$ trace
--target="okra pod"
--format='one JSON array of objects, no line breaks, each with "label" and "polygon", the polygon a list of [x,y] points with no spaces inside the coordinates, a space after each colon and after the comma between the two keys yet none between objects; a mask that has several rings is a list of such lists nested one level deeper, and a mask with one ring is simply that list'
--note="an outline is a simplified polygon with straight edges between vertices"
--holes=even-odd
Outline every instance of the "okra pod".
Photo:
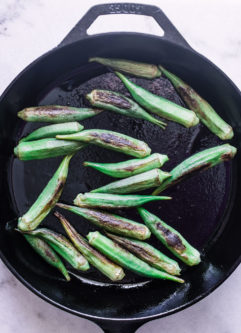
[{"label": "okra pod", "polygon": [[159,169],[154,169],[140,174],[113,182],[106,185],[98,188],[91,191],[91,193],[107,193],[122,194],[133,193],[141,191],[155,187],[160,186],[164,180],[170,177],[170,174]]},{"label": "okra pod", "polygon": [[135,238],[142,240],[149,238],[151,234],[149,229],[145,225],[117,215],[108,213],[103,211],[87,208],[83,208],[57,203],[57,206],[72,212],[86,219],[99,227],[103,228],[105,230],[122,235]]},{"label": "okra pod", "polygon": [[89,59],[89,62],[97,62],[105,66],[111,67],[115,70],[122,71],[139,77],[143,77],[148,79],[152,79],[161,76],[161,72],[157,65],[150,64],[132,61],[130,60],[120,59],[106,58],[98,57],[94,57]]},{"label": "okra pod", "polygon": [[165,180],[153,193],[154,196],[158,194],[167,188],[193,175],[198,171],[203,171],[220,163],[232,159],[235,155],[238,149],[228,144],[222,145],[207,149],[193,155],[186,159],[174,168],[170,173],[171,177]]},{"label": "okra pod", "polygon": [[72,155],[68,155],[63,159],[55,173],[34,203],[24,215],[18,219],[18,227],[21,231],[25,231],[34,230],[42,221],[49,213],[55,205],[59,199],[61,195],[67,178],[70,159],[71,159]]},{"label": "okra pod", "polygon": [[103,111],[103,110],[87,108],[81,108],[65,106],[53,105],[49,105],[47,106],[29,107],[22,110],[18,112],[18,117],[26,121],[31,122],[38,122],[61,123],[77,121],[80,121],[88,118],[97,115]]},{"label": "okra pod", "polygon": [[117,281],[122,280],[125,275],[123,269],[108,259],[95,249],[89,245],[85,238],[80,235],[74,228],[66,219],[63,215],[58,212],[55,212],[55,215],[60,221],[67,234],[78,251],[82,253],[83,255],[88,261],[91,264],[95,267],[106,276],[113,281]]},{"label": "okra pod", "polygon": [[31,133],[27,136],[21,139],[21,143],[22,142],[37,140],[47,138],[55,138],[56,135],[61,134],[72,134],[81,131],[84,127],[77,122],[68,122],[70,123],[57,124],[45,126],[37,129]]},{"label": "okra pod", "polygon": [[125,267],[130,270],[143,276],[146,276],[152,278],[165,279],[170,280],[181,283],[185,281],[177,277],[156,269],[132,254],[128,251],[121,247],[110,239],[104,236],[97,231],[95,232],[90,232],[87,236],[89,243],[109,258],[121,266]]},{"label": "okra pod", "polygon": [[105,234],[110,238],[128,250],[133,253],[142,260],[146,262],[150,265],[156,268],[164,271],[172,275],[180,275],[181,270],[178,264],[175,260],[171,259],[157,249],[145,242],[128,238],[122,237],[108,233]]},{"label": "okra pod", "polygon": [[172,197],[163,196],[143,195],[119,195],[115,194],[97,193],[83,193],[85,194],[80,193],[74,200],[74,205],[85,208],[86,207],[98,207],[102,209],[123,208],[127,208],[139,206],[152,201],[163,200],[168,200]]},{"label": "okra pod", "polygon": [[21,142],[14,148],[14,152],[15,156],[24,161],[39,159],[53,158],[55,157],[62,156],[75,153],[82,148],[86,146],[86,144],[79,142],[61,140],[61,141],[54,138],[49,138],[47,139],[42,139],[34,141],[26,142]]},{"label": "okra pod", "polygon": [[116,178],[125,178],[148,171],[153,169],[162,167],[165,162],[168,161],[168,156],[157,153],[155,153],[142,159],[134,159],[121,162],[117,163],[102,163],[88,162],[84,162],[83,165],[91,167],[103,173]]},{"label": "okra pod", "polygon": [[63,274],[67,281],[70,281],[70,277],[67,270],[59,257],[54,251],[45,241],[38,237],[26,234],[24,234],[24,236],[26,240],[30,245],[47,263],[56,268]]},{"label": "okra pod", "polygon": [[56,138],[66,140],[77,141],[94,144],[98,146],[113,150],[127,154],[133,156],[142,158],[150,155],[151,151],[150,147],[144,142],[133,138],[129,136],[116,132],[105,130],[93,129],[85,130],[81,132],[70,135],[57,135]]},{"label": "okra pod", "polygon": [[123,75],[123,74],[116,72],[116,74],[121,80],[127,89],[128,89],[135,101],[149,111],[158,115],[166,119],[174,121],[188,128],[197,125],[199,121],[199,119],[194,112],[185,108],[162,97],[155,95],[143,88],[135,84]]},{"label": "okra pod", "polygon": [[105,90],[93,90],[92,92],[86,95],[87,100],[88,99],[92,106],[99,107],[126,116],[139,119],[143,119],[157,125],[163,129],[165,129],[166,124],[162,121],[155,118],[148,113],[136,103],[132,100],[124,95],[116,92]]},{"label": "okra pod", "polygon": [[27,234],[34,236],[36,236],[44,240],[61,256],[75,269],[85,271],[89,269],[89,265],[88,262],[77,250],[68,240],[66,237],[53,231],[46,228],[41,228],[32,231],[28,231]]},{"label": "okra pod", "polygon": [[183,81],[179,77],[168,71],[163,67],[159,66],[165,75],[171,82],[181,97],[192,111],[194,111],[199,118],[209,129],[213,133],[217,135],[220,139],[224,140],[228,140],[232,138],[234,134],[232,127],[228,124],[220,117],[209,103],[199,95],[196,91]]},{"label": "okra pod", "polygon": [[153,214],[152,214],[145,209],[139,206],[138,211],[139,213],[145,223],[151,231],[173,254],[185,263],[190,266],[199,264],[201,260],[199,251],[197,250],[188,243],[180,233]]}]

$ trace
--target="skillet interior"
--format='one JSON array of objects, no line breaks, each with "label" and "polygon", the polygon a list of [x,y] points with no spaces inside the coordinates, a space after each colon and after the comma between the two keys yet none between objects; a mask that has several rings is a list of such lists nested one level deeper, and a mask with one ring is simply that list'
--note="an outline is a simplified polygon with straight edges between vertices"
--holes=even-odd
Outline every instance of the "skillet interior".
[{"label": "skillet interior", "polygon": [[[83,94],[94,88],[111,89],[127,93],[120,81],[111,74],[106,74],[103,67],[93,64],[86,65],[89,56],[106,56],[119,57],[164,64],[181,76],[202,94],[235,129],[234,145],[238,146],[239,133],[236,127],[240,120],[238,109],[240,102],[240,95],[236,94],[233,87],[220,71],[202,57],[197,55],[191,51],[153,37],[136,34],[108,34],[90,38],[50,53],[20,75],[1,101],[1,165],[3,177],[1,219],[1,250],[4,257],[15,271],[38,293],[60,306],[81,315],[109,318],[139,318],[169,313],[193,301],[202,295],[207,293],[229,273],[241,253],[237,240],[240,228],[235,217],[239,212],[238,200],[240,193],[236,188],[237,180],[235,167],[239,162],[239,153],[234,162],[218,166],[185,182],[166,192],[174,197],[172,202],[145,205],[153,212],[158,214],[168,223],[175,227],[196,247],[204,251],[203,263],[197,267],[185,270],[183,277],[187,282],[183,287],[170,282],[158,281],[148,282],[144,277],[138,277],[128,273],[123,283],[124,288],[119,286],[98,285],[107,282],[102,276],[94,271],[84,275],[87,281],[81,282],[73,278],[70,284],[63,282],[56,272],[43,263],[24,242],[21,236],[4,230],[5,222],[15,217],[18,213],[22,214],[33,201],[56,169],[60,159],[25,162],[14,161],[10,153],[20,135],[28,133],[39,125],[25,124],[16,118],[17,111],[27,106],[41,104],[67,104],[79,106],[84,105]],[[151,124],[106,112],[83,122],[86,128],[103,128],[118,131],[146,141],[154,152],[167,153],[170,159],[163,169],[168,170],[191,154],[222,142],[201,125],[188,130],[170,121],[165,132]],[[104,161],[120,161],[129,157],[95,147],[82,150],[72,161],[68,181],[62,197],[63,201],[70,202],[78,192],[83,192],[111,181],[111,178],[89,169],[85,169],[80,165],[83,160]],[[153,82],[137,79],[139,84],[180,104],[180,100],[166,79],[157,79]],[[89,229],[96,230],[87,222],[71,214],[65,214],[84,235]],[[61,230],[54,217],[50,216],[46,220],[46,224],[57,230]],[[128,213],[128,217],[140,220],[134,210]],[[152,243],[163,249],[153,237]],[[97,285],[92,284],[90,280],[95,280]],[[139,282],[142,286],[136,287]]]}]

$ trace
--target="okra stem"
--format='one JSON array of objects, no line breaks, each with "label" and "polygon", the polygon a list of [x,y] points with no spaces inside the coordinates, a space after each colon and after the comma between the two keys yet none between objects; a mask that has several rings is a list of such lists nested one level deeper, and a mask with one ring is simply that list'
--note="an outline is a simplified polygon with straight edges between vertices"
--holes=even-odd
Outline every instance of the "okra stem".
[{"label": "okra stem", "polygon": [[164,98],[153,94],[145,89],[135,84],[122,74],[116,71],[116,74],[121,80],[127,89],[128,89],[135,101],[149,111],[158,115],[162,117],[176,122],[186,127],[191,127],[197,125],[199,121],[199,119],[193,111],[187,109]]},{"label": "okra stem", "polygon": [[123,269],[117,265],[112,262],[100,253],[90,246],[86,239],[79,234],[63,215],[58,212],[53,213],[60,221],[67,234],[79,252],[81,252],[88,261],[91,264],[95,267],[106,276],[113,281],[117,281],[122,280],[125,275]]},{"label": "okra stem", "polygon": [[119,216],[115,214],[111,214],[103,211],[97,210],[66,205],[65,204],[57,203],[57,206],[72,212],[84,218],[98,226],[108,231],[122,235],[139,239],[143,240],[149,238],[151,234],[149,229],[144,225],[142,223],[138,223],[132,220]]},{"label": "okra stem", "polygon": [[193,155],[186,159],[174,168],[170,173],[171,177],[165,180],[153,193],[153,195],[157,195],[164,190],[171,186],[176,184],[182,180],[187,178],[193,175],[198,171],[203,171],[220,163],[232,159],[235,155],[238,149],[228,144],[222,145],[207,149]]},{"label": "okra stem", "polygon": [[200,263],[200,254],[198,250],[197,250],[188,243],[180,233],[170,226],[168,225],[159,218],[153,214],[152,214],[145,209],[139,206],[138,211],[144,222],[155,236],[177,257],[185,263],[190,266],[196,265]]},{"label": "okra stem", "polygon": [[158,169],[154,169],[131,177],[130,177],[113,182],[106,185],[98,188],[91,191],[91,193],[107,193],[122,194],[133,193],[156,187],[161,185],[163,181],[171,176],[170,174]]},{"label": "okra stem", "polygon": [[165,162],[168,161],[168,156],[156,153],[155,153],[142,159],[134,159],[121,162],[117,163],[102,163],[88,162],[84,162],[83,165],[91,167],[103,173],[116,178],[125,178],[148,171],[153,169],[162,167]]},{"label": "okra stem", "polygon": [[159,66],[162,71],[165,75],[171,82],[181,97],[185,102],[190,109],[194,111],[199,118],[209,129],[213,133],[217,135],[220,139],[224,140],[228,140],[232,138],[234,134],[232,127],[228,124],[220,117],[209,103],[204,99],[192,88],[178,77],[161,66]]},{"label": "okra stem", "polygon": [[141,275],[146,276],[151,278],[166,279],[181,283],[183,283],[183,280],[175,276],[166,273],[156,269],[148,265],[148,264],[121,247],[110,239],[104,236],[97,231],[95,232],[90,232],[87,236],[89,243],[112,260],[121,266],[125,267],[130,270]]},{"label": "okra stem", "polygon": [[22,110],[18,113],[18,117],[26,121],[33,122],[40,122],[59,123],[63,123],[76,121],[80,121],[88,118],[97,115],[102,112],[102,110],[87,108],[79,108],[66,106],[52,105],[47,106],[29,107]]},{"label": "okra stem", "polygon": [[113,150],[137,157],[142,157],[149,156],[151,152],[150,148],[145,142],[138,140],[126,135],[116,132],[106,130],[94,129],[89,130],[85,130],[81,132],[70,135],[57,135],[56,138],[63,140],[79,141],[81,142],[94,144],[98,146]]},{"label": "okra stem", "polygon": [[25,231],[34,230],[42,221],[49,213],[55,205],[59,199],[61,195],[67,178],[70,159],[71,159],[72,155],[67,155],[62,161],[57,170],[37,199],[34,203],[24,215],[18,219],[18,227],[21,231]]}]

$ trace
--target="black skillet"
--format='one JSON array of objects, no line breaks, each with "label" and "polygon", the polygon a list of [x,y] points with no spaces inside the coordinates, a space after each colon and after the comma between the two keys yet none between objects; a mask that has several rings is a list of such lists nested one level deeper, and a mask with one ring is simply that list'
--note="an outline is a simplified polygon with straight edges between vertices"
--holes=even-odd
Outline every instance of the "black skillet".
[{"label": "black skillet", "polygon": [[[181,310],[206,296],[225,280],[239,264],[241,256],[240,234],[241,230],[240,218],[241,213],[240,154],[241,95],[239,91],[226,75],[212,63],[192,49],[160,9],[154,6],[138,4],[116,4],[99,5],[91,8],[59,46],[38,59],[25,69],[11,84],[3,94],[0,103],[0,175],[1,179],[0,254],[3,261],[18,279],[36,294],[52,304],[64,310],[96,322],[107,332],[133,332],[140,326],[150,320],[168,315]],[[224,119],[233,126],[235,134],[232,144],[238,148],[238,154],[233,162],[220,165],[200,174],[168,191],[173,197],[172,202],[146,205],[150,210],[178,229],[191,243],[202,251],[202,263],[196,267],[182,270],[186,283],[181,286],[171,282],[153,281],[127,273],[125,280],[119,284],[111,284],[94,270],[75,278],[69,283],[64,282],[57,272],[44,263],[30,248],[21,236],[10,231],[11,223],[5,228],[6,223],[25,211],[35,199],[55,170],[61,159],[53,159],[27,162],[23,163],[13,158],[13,148],[20,136],[30,132],[36,125],[26,124],[16,117],[16,113],[24,107],[41,104],[54,104],[85,105],[83,94],[97,87],[127,92],[117,78],[105,68],[96,64],[87,64],[90,56],[117,57],[162,64],[184,79],[209,101]],[[167,153],[171,159],[164,169],[168,170],[193,153],[222,143],[202,125],[188,130],[170,121],[165,132],[149,123],[126,118],[107,112],[83,122],[86,128],[103,128],[115,130],[146,141],[155,152]],[[84,160],[105,161],[118,161],[126,159],[126,156],[91,146],[75,156],[71,163],[69,178],[62,197],[63,201],[70,202],[76,194],[107,183],[111,179],[92,170],[85,169],[80,165]],[[163,29],[165,33],[163,37],[137,33],[106,33],[87,37],[86,30],[99,15],[116,14],[138,14],[152,16]],[[153,81],[137,79],[139,84],[178,103],[182,103],[170,84],[164,77]],[[66,214],[82,234],[94,229],[90,224],[70,214]],[[62,230],[53,216],[49,216],[44,223],[56,230]],[[134,209],[127,213],[130,218],[140,220]],[[154,237],[150,242],[162,249]]]}]

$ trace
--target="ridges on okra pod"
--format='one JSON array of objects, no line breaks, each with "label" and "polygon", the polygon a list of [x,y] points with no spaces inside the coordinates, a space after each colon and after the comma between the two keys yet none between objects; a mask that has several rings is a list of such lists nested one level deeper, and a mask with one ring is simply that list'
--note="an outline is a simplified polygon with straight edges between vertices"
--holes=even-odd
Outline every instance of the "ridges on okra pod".
[{"label": "ridges on okra pod", "polygon": [[142,157],[149,156],[151,152],[150,148],[145,142],[138,140],[126,135],[116,132],[106,130],[93,129],[89,130],[85,130],[81,132],[70,135],[57,135],[56,138],[63,140],[79,141],[81,142],[94,144],[98,146],[113,150],[137,157]]},{"label": "ridges on okra pod", "polygon": [[178,264],[175,260],[171,259],[157,249],[145,242],[128,238],[118,236],[108,233],[106,233],[108,237],[112,239],[120,245],[136,255],[138,257],[152,266],[156,268],[164,271],[172,275],[180,275],[181,270]]},{"label": "ridges on okra pod", "polygon": [[154,196],[158,194],[167,188],[193,175],[198,171],[202,171],[214,166],[222,162],[227,161],[233,158],[237,152],[236,148],[228,144],[223,144],[225,145],[216,146],[212,148],[207,149],[193,155],[186,159],[175,167],[170,173],[171,177],[165,180],[153,193]]},{"label": "ridges on okra pod", "polygon": [[32,160],[37,159],[41,159],[52,158],[72,154],[76,152],[86,146],[86,144],[79,142],[61,140],[61,141],[54,138],[48,138],[46,139],[42,139],[34,141],[26,142],[21,142],[14,148],[14,152],[15,156],[24,161]]},{"label": "ridges on okra pod", "polygon": [[43,240],[40,238],[35,236],[24,234],[24,236],[26,240],[30,245],[47,263],[56,268],[61,272],[68,282],[69,280],[70,282],[70,277],[66,268],[61,260],[51,247]]},{"label": "ridges on okra pod", "polygon": [[122,235],[139,239],[143,240],[149,238],[151,234],[149,229],[145,225],[117,215],[115,214],[111,214],[103,211],[87,208],[83,208],[57,203],[57,206],[72,212],[84,218],[98,226],[108,231]]},{"label": "ridges on okra pod", "polygon": [[171,199],[171,197],[165,196],[141,195],[122,195],[102,193],[83,193],[85,194],[79,193],[74,200],[74,205],[81,207],[98,207],[102,209],[107,208],[105,209],[122,208],[127,208],[139,206],[152,201],[167,200]]},{"label": "ridges on okra pod", "polygon": [[105,66],[107,66],[119,71],[121,71],[134,75],[150,79],[156,78],[161,76],[161,72],[157,65],[150,64],[132,61],[130,60],[121,59],[107,58],[98,57],[94,57],[89,59],[89,62],[97,62]]},{"label": "ridges on okra pod", "polygon": [[18,117],[26,121],[31,122],[38,122],[61,123],[77,121],[80,121],[88,118],[97,115],[102,112],[102,110],[87,108],[79,108],[66,106],[52,105],[47,106],[29,107],[22,110],[18,112]]},{"label": "ridges on okra pod", "polygon": [[72,134],[81,131],[84,127],[80,124],[77,122],[70,122],[66,123],[60,124],[55,124],[42,127],[39,128],[34,131],[27,136],[21,139],[21,143],[22,142],[37,140],[47,138],[55,138],[56,135],[61,134]]},{"label": "ridges on okra pod", "polygon": [[204,99],[192,88],[178,77],[161,66],[159,66],[165,75],[171,82],[181,97],[185,102],[190,109],[194,111],[201,121],[208,127],[210,131],[217,135],[220,139],[224,140],[228,140],[232,138],[234,134],[233,135],[233,130],[231,126],[224,121],[216,112],[210,104]]},{"label": "ridges on okra pod", "polygon": [[116,178],[125,178],[148,171],[153,169],[162,167],[164,163],[168,161],[168,156],[157,153],[155,153],[142,159],[134,159],[121,162],[117,163],[106,163],[84,162],[83,165],[86,166],[91,167],[103,173]]},{"label": "ridges on okra pod", "polygon": [[162,117],[176,122],[186,127],[191,127],[197,125],[199,121],[199,119],[193,111],[187,109],[164,98],[160,96],[155,95],[143,88],[135,84],[122,74],[117,72],[116,74],[121,80],[127,89],[128,89],[135,101],[149,111],[158,115]]},{"label": "ridges on okra pod", "polygon": [[170,177],[170,174],[159,169],[154,169],[140,174],[113,182],[106,185],[98,188],[91,191],[91,193],[111,193],[120,194],[133,193],[141,191],[155,187],[160,186],[164,180]]},{"label": "ridges on okra pod", "polygon": [[59,199],[61,195],[67,178],[70,159],[71,159],[72,155],[67,155],[62,161],[59,166],[57,170],[41,193],[37,199],[34,203],[24,215],[18,219],[18,227],[21,231],[25,231],[34,230],[42,221],[49,213],[55,205]]},{"label": "ridges on okra pod", "polygon": [[152,116],[143,109],[136,103],[132,100],[124,95],[116,92],[105,90],[93,90],[92,92],[86,95],[86,97],[93,106],[102,108],[126,116],[139,119],[143,119],[157,125],[163,129],[165,129],[166,123]]},{"label": "ridges on okra pod", "polygon": [[89,269],[89,265],[88,262],[67,239],[66,237],[53,231],[46,228],[42,228],[31,231],[27,231],[26,233],[33,236],[36,236],[44,240],[61,256],[75,269],[85,271]]},{"label": "ridges on okra pod", "polygon": [[139,206],[138,211],[143,220],[150,230],[173,254],[185,263],[190,266],[196,265],[200,263],[200,254],[198,250],[197,250],[188,243],[180,233],[170,226],[168,225],[155,215],[150,213],[145,209]]},{"label": "ridges on okra pod", "polygon": [[121,266],[125,267],[128,269],[133,271],[138,274],[152,278],[165,279],[181,283],[185,281],[175,276],[166,273],[148,265],[148,264],[132,254],[128,251],[121,247],[110,239],[104,236],[98,232],[90,232],[87,236],[89,243],[112,260]]},{"label": "ridges on okra pod", "polygon": [[85,256],[89,263],[95,267],[106,276],[113,281],[117,281],[122,280],[125,275],[123,269],[108,259],[95,249],[91,247],[85,238],[81,236],[67,220],[63,215],[58,212],[53,213],[60,221],[67,234],[76,248]]}]

